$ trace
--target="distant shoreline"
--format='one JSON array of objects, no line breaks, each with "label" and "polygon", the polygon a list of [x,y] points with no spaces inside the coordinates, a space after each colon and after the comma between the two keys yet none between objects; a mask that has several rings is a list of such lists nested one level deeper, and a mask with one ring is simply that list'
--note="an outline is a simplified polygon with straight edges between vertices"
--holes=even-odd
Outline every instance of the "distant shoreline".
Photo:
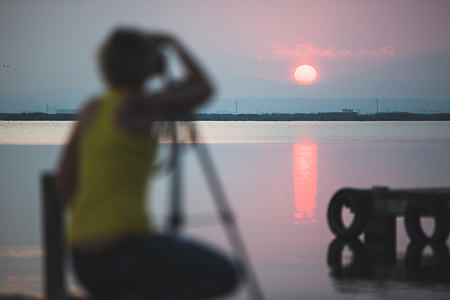
[{"label": "distant shoreline", "polygon": [[[428,114],[416,114],[412,113],[396,112],[372,114],[342,113],[334,112],[329,113],[305,114],[304,113],[290,114],[214,114],[193,114],[193,120],[200,121],[450,121],[450,113]],[[0,113],[0,121],[72,121],[76,119],[76,114],[57,114],[35,113]]]}]

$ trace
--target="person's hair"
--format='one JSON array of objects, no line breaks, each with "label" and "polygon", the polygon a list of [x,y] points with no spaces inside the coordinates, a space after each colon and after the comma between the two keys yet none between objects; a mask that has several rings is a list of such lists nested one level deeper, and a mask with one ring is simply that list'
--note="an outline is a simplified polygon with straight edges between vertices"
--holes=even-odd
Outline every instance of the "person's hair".
[{"label": "person's hair", "polygon": [[110,85],[116,87],[140,87],[148,77],[157,71],[158,60],[160,56],[157,52],[156,45],[147,37],[145,33],[137,29],[121,27],[113,31],[100,48],[98,54],[98,59],[100,70],[104,79]]}]

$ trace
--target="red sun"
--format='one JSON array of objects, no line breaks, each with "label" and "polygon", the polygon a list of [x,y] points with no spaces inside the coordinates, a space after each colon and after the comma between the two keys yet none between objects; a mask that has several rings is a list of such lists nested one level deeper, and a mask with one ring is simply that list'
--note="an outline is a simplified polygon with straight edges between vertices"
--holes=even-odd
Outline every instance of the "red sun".
[{"label": "red sun", "polygon": [[293,75],[295,80],[300,84],[303,85],[309,85],[313,83],[317,78],[317,71],[312,65],[306,64],[304,64],[297,67],[296,68]]}]

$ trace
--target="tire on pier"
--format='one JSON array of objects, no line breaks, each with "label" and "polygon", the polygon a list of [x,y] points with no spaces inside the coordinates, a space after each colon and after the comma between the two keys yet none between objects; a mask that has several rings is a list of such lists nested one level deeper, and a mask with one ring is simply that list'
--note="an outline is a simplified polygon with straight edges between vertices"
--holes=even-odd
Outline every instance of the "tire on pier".
[{"label": "tire on pier", "polygon": [[[424,198],[420,198],[411,202],[406,211],[404,220],[407,233],[411,240],[424,243],[430,243],[445,242],[449,234],[450,225],[449,222],[449,214],[447,208],[443,202],[438,199],[432,198],[428,199]],[[420,219],[423,215],[430,215],[434,220],[434,231],[429,237],[423,230]]]},{"label": "tire on pier", "polygon": [[[328,224],[331,230],[336,236],[344,238],[353,238],[357,237],[366,229],[370,215],[370,211],[369,203],[366,199],[369,194],[353,189],[342,189],[333,196],[328,207]],[[344,224],[342,218],[342,209],[344,206],[350,208],[354,215],[353,221],[347,228]]]},{"label": "tire on pier", "polygon": [[[349,238],[336,238],[329,246],[327,254],[327,263],[330,269],[330,276],[337,278],[371,278],[372,268],[367,253],[365,245],[363,245],[359,239]],[[352,253],[352,262],[348,265],[344,265],[342,261],[343,257],[343,252],[346,245]]]},{"label": "tire on pier", "polygon": [[[437,281],[446,280],[448,277],[448,272],[450,268],[450,260],[449,249],[445,243],[435,243],[429,244],[413,241],[408,245],[404,261],[407,274],[412,279],[416,279]],[[423,260],[425,260],[424,251],[427,246],[430,246],[433,254],[433,258],[431,262],[423,263]]]}]

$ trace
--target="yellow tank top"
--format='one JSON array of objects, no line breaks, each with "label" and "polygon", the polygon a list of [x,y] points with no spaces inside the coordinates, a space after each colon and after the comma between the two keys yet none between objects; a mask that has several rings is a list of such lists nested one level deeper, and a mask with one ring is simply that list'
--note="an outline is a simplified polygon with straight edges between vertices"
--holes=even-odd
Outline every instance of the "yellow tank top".
[{"label": "yellow tank top", "polygon": [[153,225],[150,218],[146,212],[146,202],[147,184],[152,172],[156,154],[157,145],[149,139],[133,136],[123,131],[114,124],[113,117],[117,107],[123,98],[124,94],[116,91],[109,91],[101,99],[96,119],[81,139],[79,145],[79,173],[78,188],[70,211],[68,239],[71,245],[87,239],[117,235],[141,235],[148,234],[154,231]]}]

